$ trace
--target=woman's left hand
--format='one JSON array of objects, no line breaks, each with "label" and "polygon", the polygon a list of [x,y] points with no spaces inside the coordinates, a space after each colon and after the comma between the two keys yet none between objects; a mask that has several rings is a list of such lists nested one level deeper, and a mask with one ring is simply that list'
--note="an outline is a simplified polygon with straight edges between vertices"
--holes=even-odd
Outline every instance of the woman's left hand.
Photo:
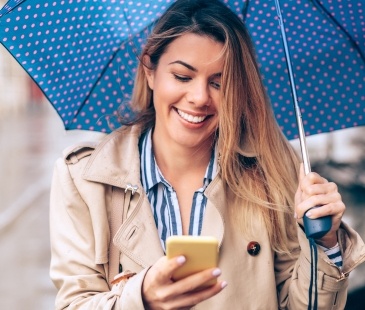
[{"label": "woman's left hand", "polygon": [[[311,219],[315,219],[321,217],[329,215],[332,217],[332,228],[325,236],[320,239],[316,240],[317,243],[325,247],[330,248],[336,245],[337,241],[337,231],[339,228],[341,220],[346,208],[338,191],[337,185],[333,182],[329,182],[318,174],[313,172],[306,175],[304,173],[303,165],[301,163],[298,188],[295,197],[295,213],[298,223],[303,224],[302,218],[307,210],[312,209],[305,214]],[[322,206],[318,208],[312,208],[315,206]]]}]

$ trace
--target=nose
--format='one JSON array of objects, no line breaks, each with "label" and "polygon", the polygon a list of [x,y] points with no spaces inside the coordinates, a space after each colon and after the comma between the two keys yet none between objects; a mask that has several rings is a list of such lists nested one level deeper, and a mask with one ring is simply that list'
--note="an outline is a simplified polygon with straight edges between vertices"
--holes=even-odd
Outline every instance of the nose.
[{"label": "nose", "polygon": [[188,94],[188,101],[198,107],[201,107],[209,105],[211,100],[209,90],[208,83],[204,81],[195,81],[194,83],[190,85],[190,88]]}]

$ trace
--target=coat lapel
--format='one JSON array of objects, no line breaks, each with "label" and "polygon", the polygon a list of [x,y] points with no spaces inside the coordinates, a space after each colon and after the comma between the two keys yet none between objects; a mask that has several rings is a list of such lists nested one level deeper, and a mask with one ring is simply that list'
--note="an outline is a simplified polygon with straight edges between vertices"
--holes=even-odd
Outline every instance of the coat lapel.
[{"label": "coat lapel", "polygon": [[205,191],[205,195],[207,196],[208,200],[204,216],[203,224],[201,234],[202,235],[215,237],[219,242],[219,248],[221,245],[223,240],[224,234],[224,216],[226,209],[225,195],[222,182],[220,178],[216,177],[207,188]]},{"label": "coat lapel", "polygon": [[161,245],[156,226],[152,213],[151,208],[146,195],[144,194],[136,193],[133,197],[130,205],[134,209],[127,212],[130,214],[117,232],[113,240],[114,244],[119,248],[121,252],[140,265],[144,268],[150,266],[165,254]]}]

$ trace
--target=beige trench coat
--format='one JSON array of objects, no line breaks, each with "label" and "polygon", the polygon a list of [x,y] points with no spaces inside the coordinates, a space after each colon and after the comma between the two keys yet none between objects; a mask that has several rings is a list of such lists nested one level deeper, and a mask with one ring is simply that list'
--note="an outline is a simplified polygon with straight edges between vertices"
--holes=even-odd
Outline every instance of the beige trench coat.
[{"label": "beige trench coat", "polygon": [[[135,127],[126,131],[118,130],[106,137],[95,149],[86,145],[79,145],[66,152],[64,158],[58,160],[55,167],[51,196],[50,224],[52,256],[50,274],[55,285],[59,291],[56,300],[56,309],[144,309],[141,294],[141,287],[146,271],[163,254],[150,205],[140,182],[140,169],[138,145],[139,131]],[[194,309],[263,309],[307,309],[308,290],[310,279],[310,248],[302,230],[298,227],[298,243],[291,244],[292,256],[278,255],[271,250],[265,226],[258,217],[256,225],[256,235],[252,238],[245,238],[230,225],[226,211],[230,202],[225,200],[222,182],[218,175],[204,192],[208,198],[202,231],[202,235],[212,235],[219,239],[219,266],[222,271],[221,278],[228,281],[228,286],[216,296],[197,305]],[[343,309],[346,301],[349,272],[365,259],[365,250],[363,241],[353,230],[343,224],[339,232],[339,239],[342,250],[344,263],[342,273],[319,249],[318,275],[319,309]],[[111,238],[109,223],[116,215],[111,205],[118,206],[118,193],[125,189],[127,184],[139,186],[133,196],[125,219],[114,237],[114,243],[121,253],[120,260],[123,270],[128,270],[138,273],[134,277],[113,286],[108,285],[108,251]],[[251,256],[247,251],[247,246],[250,241],[257,241],[262,248],[258,256]]]}]

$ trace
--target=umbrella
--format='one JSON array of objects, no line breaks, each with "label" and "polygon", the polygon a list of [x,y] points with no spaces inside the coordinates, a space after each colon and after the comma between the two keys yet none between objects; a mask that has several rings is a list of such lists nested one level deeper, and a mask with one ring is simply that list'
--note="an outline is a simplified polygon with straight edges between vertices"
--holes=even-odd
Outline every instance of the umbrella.
[{"label": "umbrella", "polygon": [[[131,2],[127,1],[116,2],[112,0],[104,1],[89,0],[79,1],[69,0],[65,1],[43,2],[28,0],[11,0],[0,10],[0,39],[2,43],[38,85],[63,120],[65,129],[81,129],[110,132],[110,124],[113,120],[110,116],[115,115],[119,106],[126,118],[132,113],[127,104],[120,105],[128,100],[132,90],[134,74],[138,63],[137,56],[153,23],[169,5],[161,2],[146,1],[137,10]],[[139,15],[145,11],[145,18]]]},{"label": "umbrella", "polygon": [[[0,12],[0,41],[25,69],[39,86],[61,117],[66,129],[83,129],[110,132],[109,125],[119,106],[124,117],[133,114],[127,102],[132,89],[135,70],[138,63],[138,55],[145,39],[154,23],[173,1],[138,0],[134,1],[98,0],[46,0],[41,2],[33,0],[10,0]],[[365,125],[365,29],[364,12],[365,4],[363,0],[282,0],[282,11],[277,0],[221,0],[245,21],[254,41],[263,78],[278,122],[288,139],[300,137],[306,173],[310,171],[304,136],[349,127]],[[310,305],[312,284],[312,276],[309,295]],[[321,233],[329,228],[319,227]],[[304,130],[300,110],[303,116]],[[318,223],[323,223],[321,218]]]},{"label": "umbrella", "polygon": [[[360,0],[335,1],[299,0],[295,1],[282,1],[282,21],[285,25],[287,39],[298,98],[303,116],[303,121],[307,135],[351,127],[365,124],[364,114],[365,110],[365,24],[364,15],[365,3]],[[288,55],[285,51],[282,39],[282,28],[278,27],[278,9],[274,5],[278,5],[279,1],[271,1],[257,0],[252,3],[248,0],[243,13],[257,48],[257,52],[263,75],[278,121],[288,138],[297,137],[297,126],[292,122],[287,126],[295,112],[292,107],[292,99],[293,91],[289,92],[288,73],[286,63]]]},{"label": "umbrella", "polygon": [[[0,10],[0,41],[38,84],[63,121],[66,129],[81,129],[108,132],[119,106],[124,117],[133,116],[128,102],[133,86],[134,73],[138,62],[137,56],[153,24],[173,1],[162,1],[142,0],[137,1],[93,0],[76,1],[72,0],[47,1],[23,0],[11,0]],[[360,0],[353,0],[345,2],[297,0],[281,0],[288,44],[292,57],[292,63],[305,129],[307,135],[365,124],[365,56],[365,28],[363,15],[365,4]],[[261,0],[221,0],[245,20],[255,44],[264,82],[271,100],[277,120],[287,138],[292,139],[298,136],[285,55],[274,0]]]}]

